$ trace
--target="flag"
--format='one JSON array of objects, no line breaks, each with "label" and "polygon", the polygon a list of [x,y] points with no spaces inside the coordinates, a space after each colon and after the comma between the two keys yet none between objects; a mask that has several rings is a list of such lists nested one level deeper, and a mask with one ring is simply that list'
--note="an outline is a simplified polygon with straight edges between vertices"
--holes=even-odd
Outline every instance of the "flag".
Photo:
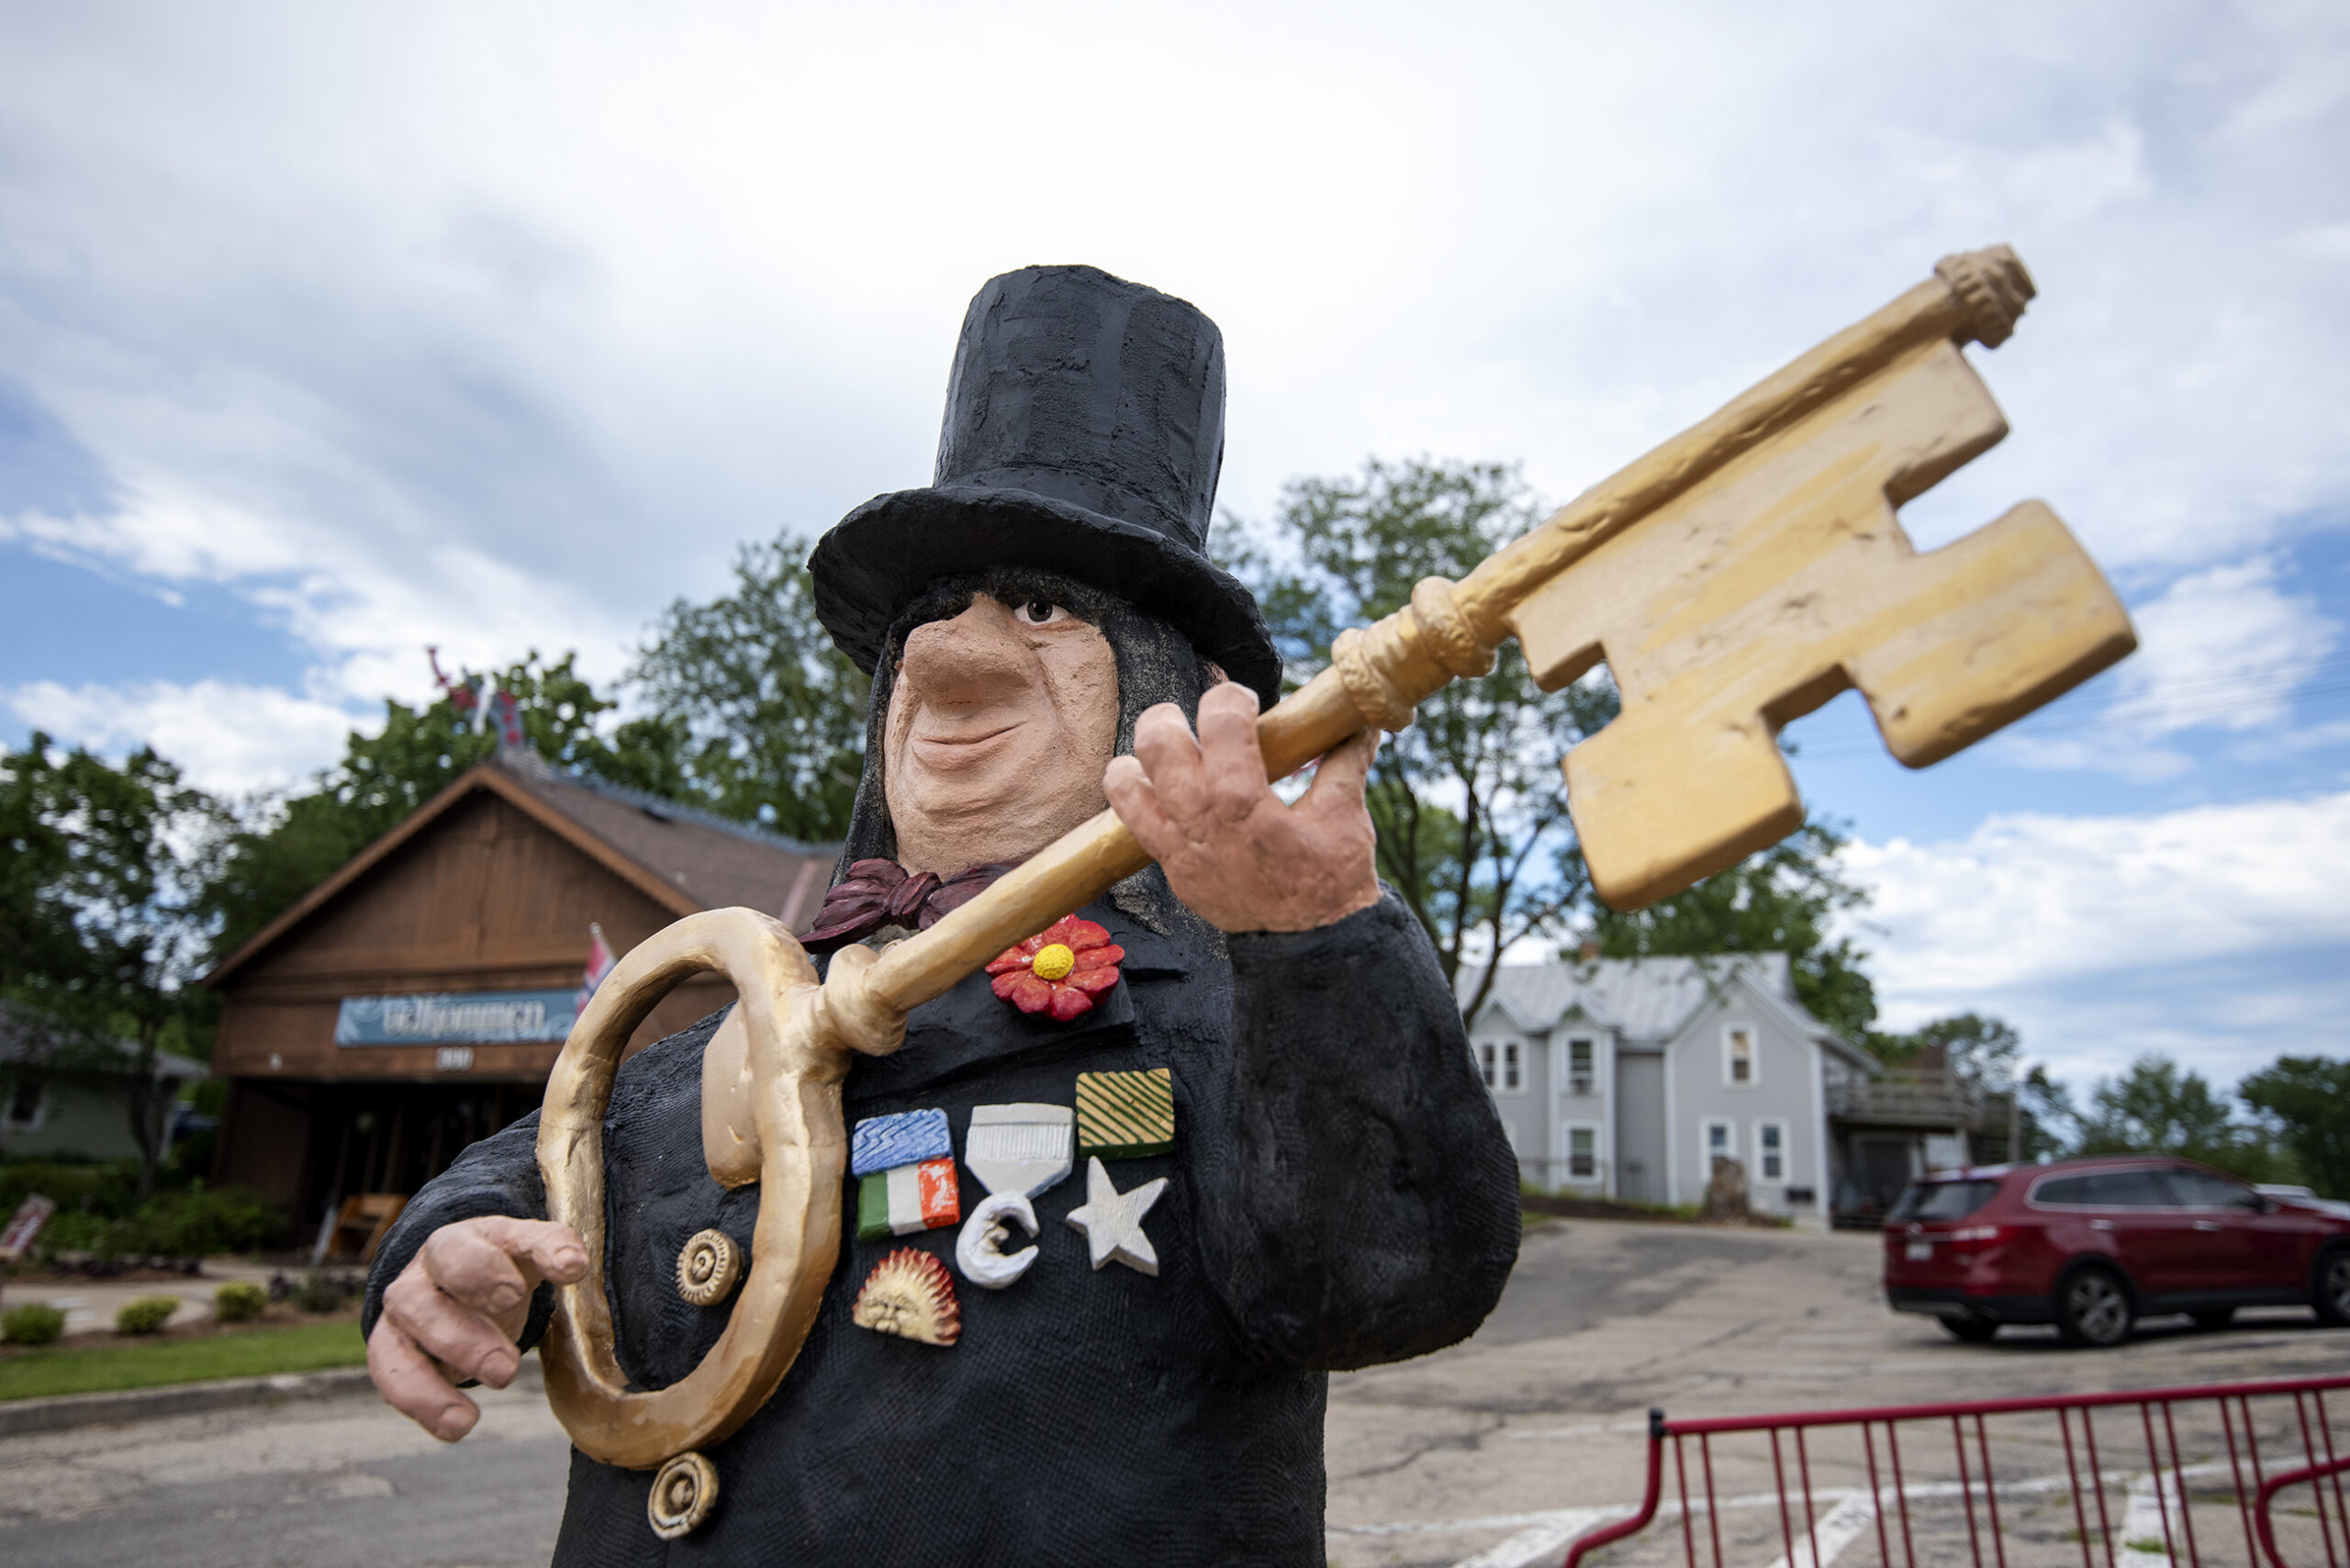
[{"label": "flag", "polygon": [[951,1158],[939,1158],[869,1174],[860,1179],[857,1207],[857,1236],[864,1240],[896,1235],[905,1235],[959,1223],[961,1217],[955,1162]]},{"label": "flag", "polygon": [[574,1016],[584,1011],[595,991],[615,966],[617,961],[603,935],[599,924],[590,923],[591,949],[583,975],[583,983],[577,994]]},{"label": "flag", "polygon": [[495,691],[489,701],[489,711],[495,722],[499,746],[518,750],[525,745],[526,742],[517,700],[513,695],[500,689]]}]

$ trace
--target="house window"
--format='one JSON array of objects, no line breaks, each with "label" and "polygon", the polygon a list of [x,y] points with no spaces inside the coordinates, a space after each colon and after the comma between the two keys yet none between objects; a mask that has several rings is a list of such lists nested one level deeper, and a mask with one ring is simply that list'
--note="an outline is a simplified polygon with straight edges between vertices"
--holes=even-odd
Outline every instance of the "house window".
[{"label": "house window", "polygon": [[7,1083],[4,1101],[0,1101],[0,1130],[14,1132],[29,1132],[38,1130],[42,1124],[44,1106],[43,1086],[39,1080],[19,1076]]},{"label": "house window", "polygon": [[1588,1038],[1572,1038],[1568,1043],[1569,1064],[1568,1069],[1569,1092],[1580,1096],[1591,1095],[1595,1090],[1595,1042]]},{"label": "house window", "polygon": [[1755,1126],[1755,1150],[1758,1168],[1757,1180],[1762,1182],[1777,1183],[1785,1181],[1787,1131],[1785,1122],[1779,1120],[1759,1120]]},{"label": "house window", "polygon": [[1707,1153],[1705,1173],[1710,1178],[1713,1159],[1736,1157],[1734,1124],[1727,1119],[1708,1118],[1702,1125],[1702,1142]]},{"label": "house window", "polygon": [[1755,1032],[1750,1025],[1738,1024],[1724,1026],[1724,1081],[1730,1085],[1746,1086],[1753,1084],[1757,1078],[1756,1042]]},{"label": "house window", "polygon": [[1479,1041],[1472,1047],[1482,1080],[1488,1090],[1499,1092],[1520,1092],[1523,1089],[1522,1046],[1518,1041]]},{"label": "house window", "polygon": [[1569,1124],[1566,1128],[1567,1176],[1572,1182],[1591,1182],[1598,1179],[1598,1127],[1592,1124]]}]

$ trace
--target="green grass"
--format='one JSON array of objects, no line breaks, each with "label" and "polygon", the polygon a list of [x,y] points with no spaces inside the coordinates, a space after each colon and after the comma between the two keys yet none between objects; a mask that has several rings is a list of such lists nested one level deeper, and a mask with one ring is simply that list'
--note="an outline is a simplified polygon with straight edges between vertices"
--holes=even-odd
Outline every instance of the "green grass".
[{"label": "green grass", "polygon": [[364,1344],[354,1322],[334,1321],[131,1346],[114,1345],[87,1350],[61,1346],[30,1350],[0,1361],[0,1400],[98,1392],[308,1371],[361,1364],[365,1359]]}]

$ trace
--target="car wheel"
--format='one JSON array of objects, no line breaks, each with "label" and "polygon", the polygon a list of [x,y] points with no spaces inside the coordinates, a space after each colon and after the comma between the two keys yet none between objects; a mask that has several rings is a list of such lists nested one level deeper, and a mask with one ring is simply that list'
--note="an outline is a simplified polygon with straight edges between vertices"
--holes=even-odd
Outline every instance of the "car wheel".
[{"label": "car wheel", "polygon": [[2062,1339],[2069,1346],[2104,1348],[2119,1344],[2128,1336],[2133,1315],[2128,1294],[2121,1280],[2106,1269],[2092,1267],[2076,1271],[2060,1285],[2056,1303],[2055,1317]]},{"label": "car wheel", "polygon": [[2320,1322],[2329,1327],[2350,1327],[2350,1248],[2337,1248],[2320,1256],[2313,1272],[2312,1304]]},{"label": "car wheel", "polygon": [[1983,1343],[1990,1341],[1998,1331],[1999,1324],[1991,1319],[1950,1316],[1944,1316],[1938,1318],[1942,1328],[1953,1338],[1964,1343]]},{"label": "car wheel", "polygon": [[2221,1308],[2191,1312],[2188,1316],[2196,1328],[2202,1331],[2218,1331],[2227,1328],[2232,1323],[2234,1314],[2234,1308]]}]

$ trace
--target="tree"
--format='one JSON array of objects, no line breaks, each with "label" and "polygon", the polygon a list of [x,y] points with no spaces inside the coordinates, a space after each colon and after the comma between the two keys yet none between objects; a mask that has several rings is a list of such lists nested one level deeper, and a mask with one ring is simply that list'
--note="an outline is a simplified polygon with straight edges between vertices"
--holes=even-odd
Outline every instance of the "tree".
[{"label": "tree", "polygon": [[733,564],[734,589],[705,603],[674,600],[638,655],[630,678],[666,722],[680,726],[678,795],[736,820],[755,821],[789,836],[817,843],[843,837],[862,768],[870,679],[834,646],[815,614],[803,541],[787,532],[769,543],[745,545]]},{"label": "tree", "polygon": [[[1478,979],[1463,1007],[1471,1016],[1483,1002],[1502,954],[1523,939],[1561,934],[1587,900],[1589,884],[1573,849],[1561,773],[1565,751],[1616,714],[1614,689],[1595,678],[1548,695],[1536,689],[1515,642],[1505,644],[1491,676],[1454,681],[1421,705],[1414,723],[1384,741],[1366,794],[1378,835],[1378,868],[1430,934],[1449,980],[1472,963]],[[1359,476],[1296,479],[1285,488],[1267,542],[1241,538],[1228,563],[1255,589],[1293,684],[1326,667],[1337,633],[1401,609],[1422,577],[1460,577],[1539,519],[1512,465],[1371,461]]]},{"label": "tree", "polygon": [[2005,1021],[1970,1012],[1937,1019],[1904,1035],[1870,1031],[1866,1041],[1879,1059],[1895,1066],[1915,1063],[1930,1050],[1938,1050],[1954,1078],[1977,1091],[2015,1095],[2017,1140],[2010,1158],[2023,1162],[2063,1152],[2070,1147],[2070,1130],[2077,1120],[2066,1087],[2051,1077],[2042,1063],[2024,1068],[2020,1035]]},{"label": "tree", "polygon": [[[221,820],[217,801],[181,782],[176,768],[144,748],[116,767],[81,748],[61,752],[37,732],[25,750],[0,753],[0,835],[11,851],[0,878],[0,992],[11,1004],[26,1053],[12,1070],[99,1082],[121,1095],[139,1155],[139,1193],[146,1196],[167,1135],[173,1093],[154,1073],[158,1054],[168,1047],[207,1057],[212,998],[191,983],[211,931],[201,900],[202,860]],[[126,1038],[133,1048],[127,1061],[118,1044]]]},{"label": "tree", "polygon": [[2274,1122],[2277,1137],[2298,1165],[2301,1178],[2322,1195],[2336,1198],[2350,1196],[2350,1061],[2316,1057],[2280,1056],[2271,1066],[2247,1077],[2239,1086],[2238,1097]]},{"label": "tree", "polygon": [[574,655],[543,665],[534,649],[523,660],[485,676],[451,681],[439,699],[417,708],[386,699],[384,726],[375,734],[349,734],[342,760],[306,793],[248,801],[241,823],[226,834],[203,896],[203,910],[218,923],[214,954],[225,955],[458,777],[496,752],[498,738],[483,696],[499,690],[514,698],[525,742],[549,762],[671,798],[685,797],[685,727],[679,721],[657,714],[624,722],[604,735],[597,722],[616,706],[574,669]]},{"label": "tree", "polygon": [[2193,1070],[2183,1070],[2167,1056],[2154,1052],[2138,1058],[2124,1074],[2097,1081],[2082,1120],[2078,1153],[2161,1153],[2194,1159],[2255,1182],[2290,1180],[2290,1166],[2258,1127],[2237,1121],[2229,1102]]},{"label": "tree", "polygon": [[2018,1085],[2020,1129],[2019,1145],[2012,1157],[2020,1161],[2034,1161],[2068,1153],[2076,1139],[2079,1118],[2068,1086],[2052,1077],[2044,1064],[2033,1063]]},{"label": "tree", "polygon": [[1869,1041],[1880,1058],[1894,1066],[1914,1061],[1930,1049],[1938,1050],[1954,1076],[1974,1087],[2001,1092],[2015,1084],[2020,1064],[2021,1043],[2020,1034],[2007,1022],[1970,1012],[1934,1020],[1908,1034],[1872,1033]]},{"label": "tree", "polygon": [[1592,928],[1604,956],[1615,958],[1784,951],[1790,957],[1791,980],[1797,997],[1816,1017],[1856,1041],[1867,1038],[1876,1013],[1874,986],[1862,967],[1868,956],[1846,935],[1830,935],[1837,915],[1865,904],[1866,891],[1841,879],[1835,858],[1844,841],[1830,826],[1815,819],[1778,844],[1643,910],[1627,913],[1595,905]]}]

